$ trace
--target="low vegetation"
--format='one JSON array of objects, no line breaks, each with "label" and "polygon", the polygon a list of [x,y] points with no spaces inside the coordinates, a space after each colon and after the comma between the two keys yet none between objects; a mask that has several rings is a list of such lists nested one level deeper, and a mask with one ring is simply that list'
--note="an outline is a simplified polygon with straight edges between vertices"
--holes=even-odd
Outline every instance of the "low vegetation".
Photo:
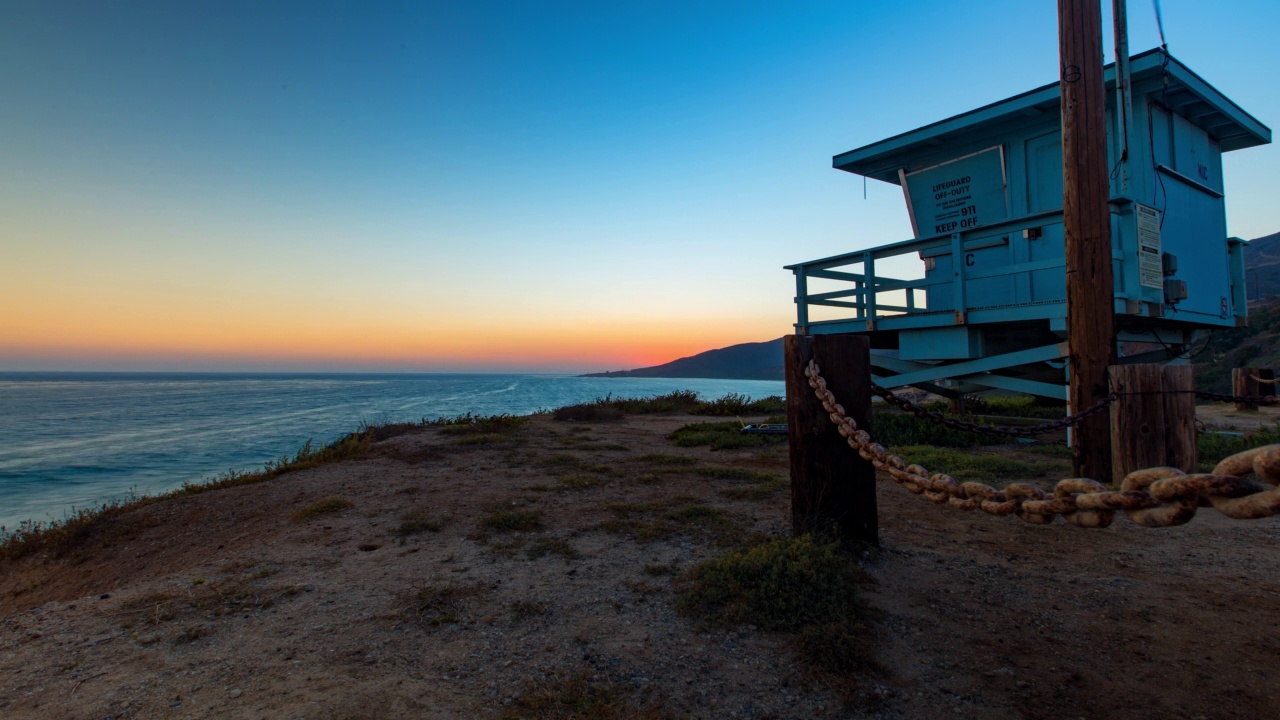
[{"label": "low vegetation", "polygon": [[428,421],[424,421],[424,426],[437,428],[442,435],[454,436],[454,443],[458,445],[489,445],[501,443],[508,443],[516,439],[518,431],[529,422],[529,417],[504,414],[488,416],[475,416],[469,413],[464,415]]},{"label": "low vegetation", "polygon": [[302,508],[293,514],[293,519],[298,522],[304,522],[321,515],[336,513],[352,506],[352,502],[344,497],[332,496],[312,503]]},{"label": "low vegetation", "polygon": [[657,466],[678,467],[696,465],[698,461],[693,457],[663,453],[649,453],[635,459],[648,465]]},{"label": "low vegetation", "polygon": [[886,447],[924,445],[959,448],[1009,443],[1011,439],[1000,436],[991,436],[948,428],[928,419],[922,418],[893,409],[887,408],[874,412],[871,422],[871,436]]},{"label": "low vegetation", "polygon": [[537,530],[542,527],[541,512],[536,510],[494,510],[480,520],[482,528],[495,532],[503,533],[508,532],[527,532]]},{"label": "low vegetation", "polygon": [[597,476],[588,474],[576,473],[569,473],[558,478],[557,485],[552,489],[559,490],[583,490],[595,487],[603,484],[603,480]]},{"label": "low vegetation", "polygon": [[[676,430],[669,436],[677,446],[684,447],[707,446],[714,450],[767,447],[785,444],[787,440],[785,435],[746,434],[742,432],[743,424],[736,421],[727,422],[709,422],[688,424]],[[785,419],[770,418],[768,422],[785,422]]]},{"label": "low vegetation", "polygon": [[[964,397],[964,405],[967,415],[988,415],[1024,418],[1057,419],[1066,416],[1066,405],[1063,401],[1028,395],[1001,395],[990,394],[981,396],[973,395]],[[924,404],[929,409],[950,413],[951,405],[950,401],[936,401]]]},{"label": "low vegetation", "polygon": [[465,615],[468,600],[484,593],[484,589],[478,586],[458,586],[446,584],[421,586],[401,597],[405,614],[417,622],[430,627],[455,624],[461,621]]},{"label": "low vegetation", "polygon": [[756,400],[742,394],[730,393],[718,399],[703,401],[695,391],[682,390],[660,395],[638,398],[615,398],[611,395],[590,402],[563,407],[552,412],[555,420],[581,422],[606,422],[622,420],[627,414],[684,414],[720,416],[762,415],[782,412],[785,408],[785,400],[777,395]]},{"label": "low vegetation", "polygon": [[749,415],[753,416],[775,414],[785,412],[785,399],[780,396],[771,396],[757,400],[741,394],[731,393],[718,399],[706,402],[691,410],[691,414],[714,416],[742,416]]},{"label": "low vegetation", "polygon": [[528,681],[518,696],[502,715],[503,720],[569,720],[579,718],[590,718],[594,720],[664,720],[670,716],[662,712],[659,705],[637,705],[631,701],[631,688],[628,684],[616,683],[606,676],[588,669],[569,673],[557,672],[541,678]]},{"label": "low vegetation", "polygon": [[581,554],[566,541],[558,538],[537,538],[525,549],[526,555],[530,560],[540,559],[548,555],[556,555],[567,561],[579,558]]},{"label": "low vegetation", "polygon": [[819,544],[807,537],[775,539],[752,548],[726,554],[697,564],[676,582],[678,611],[709,627],[731,627],[750,624],[765,630],[791,633],[804,657],[817,667],[830,672],[847,673],[873,668],[870,640],[866,636],[865,611],[858,597],[858,588],[865,576],[834,543]]},{"label": "low vegetation", "polygon": [[615,515],[615,519],[603,521],[598,527],[606,531],[629,536],[640,542],[649,542],[672,539],[679,536],[692,534],[701,535],[720,545],[731,545],[739,540],[740,526],[730,515],[698,498],[687,496],[673,498],[645,503],[611,503],[605,506]]},{"label": "low vegetation", "polygon": [[415,507],[402,514],[400,518],[400,523],[393,533],[398,537],[403,538],[427,532],[436,533],[441,531],[444,526],[444,520],[436,516],[429,508],[421,507]]},{"label": "low vegetation", "polygon": [[191,643],[208,634],[208,627],[188,624],[198,620],[210,620],[224,615],[256,612],[273,607],[277,602],[300,595],[306,589],[296,585],[269,587],[252,583],[261,576],[255,575],[248,578],[235,577],[208,581],[196,579],[186,591],[158,591],[139,596],[122,603],[112,617],[122,628],[132,631],[133,638],[146,644],[160,640],[160,636],[153,633],[169,629],[171,623],[181,623],[187,626],[170,639],[176,644]]},{"label": "low vegetation", "polygon": [[1201,472],[1208,472],[1220,461],[1233,454],[1261,446],[1280,443],[1280,423],[1275,426],[1261,428],[1253,434],[1238,436],[1211,432],[1200,435],[1197,441],[1198,457]]},{"label": "low vegetation", "polygon": [[931,472],[946,473],[961,482],[972,481],[988,483],[1007,480],[1026,479],[1057,476],[1064,477],[1070,470],[1070,464],[1062,460],[1038,460],[1030,462],[990,452],[976,453],[964,452],[949,448],[924,445],[896,447],[891,449],[907,462],[922,465]]}]

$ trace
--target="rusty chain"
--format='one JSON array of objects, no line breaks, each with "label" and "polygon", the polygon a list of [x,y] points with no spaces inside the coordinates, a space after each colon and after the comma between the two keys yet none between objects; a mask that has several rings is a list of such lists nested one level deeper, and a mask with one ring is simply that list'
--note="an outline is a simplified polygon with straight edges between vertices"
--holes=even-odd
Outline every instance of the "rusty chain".
[{"label": "rusty chain", "polygon": [[1273,404],[1280,401],[1280,396],[1271,395],[1261,396],[1236,396],[1228,394],[1217,393],[1213,393],[1205,391],[1195,391],[1195,397],[1202,399],[1223,402],[1259,404]]},{"label": "rusty chain", "polygon": [[[1012,483],[999,490],[987,484],[975,482],[960,483],[947,474],[932,473],[918,464],[909,464],[874,441],[866,431],[858,428],[829,390],[816,362],[811,359],[803,372],[830,419],[857,454],[915,494],[924,494],[927,499],[963,510],[980,509],[989,514],[1000,516],[1015,515],[1030,523],[1049,524],[1060,514],[1066,521],[1081,527],[1097,528],[1110,526],[1117,509],[1141,527],[1163,527],[1185,524],[1193,518],[1198,508],[1211,506],[1229,518],[1248,519],[1270,517],[1280,513],[1280,445],[1270,445],[1238,453],[1221,461],[1211,473],[1187,474],[1175,468],[1161,467],[1139,470],[1125,475],[1119,491],[1110,490],[1098,481],[1084,477],[1060,480],[1051,494],[1029,483]],[[1251,473],[1262,481],[1249,479]]]},{"label": "rusty chain", "polygon": [[998,435],[1029,438],[1042,434],[1063,430],[1107,409],[1119,396],[1115,393],[1100,399],[1080,413],[1055,420],[1031,426],[1010,426],[992,425],[964,420],[948,416],[941,412],[928,409],[899,396],[888,389],[872,383],[871,388],[873,393],[899,408],[916,416],[956,430],[964,431],[993,436]]},{"label": "rusty chain", "polygon": [[[871,383],[873,393],[893,405],[918,417],[952,429],[991,436],[1005,436],[1025,438],[1032,438],[1038,435],[1064,430],[1082,422],[1086,419],[1107,409],[1119,396],[1114,392],[1098,400],[1082,412],[1036,425],[1024,426],[1012,426],[992,425],[951,417],[939,411],[929,409],[895,394],[890,389]],[[1240,396],[1202,391],[1194,391],[1195,396],[1200,399],[1223,402],[1263,404],[1275,404],[1280,402],[1280,396]],[[1274,382],[1280,383],[1280,378]]]}]

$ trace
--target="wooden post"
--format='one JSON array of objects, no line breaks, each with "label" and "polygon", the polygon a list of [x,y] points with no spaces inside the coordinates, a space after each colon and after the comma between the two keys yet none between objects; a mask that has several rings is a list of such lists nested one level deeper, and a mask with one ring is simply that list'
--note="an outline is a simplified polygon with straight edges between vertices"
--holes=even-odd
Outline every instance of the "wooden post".
[{"label": "wooden post", "polygon": [[1195,403],[1192,366],[1186,365],[1139,364],[1111,367],[1109,371],[1110,389],[1119,395],[1110,412],[1112,436],[1112,477],[1117,483],[1129,472],[1144,468],[1165,466],[1174,467],[1189,473],[1197,472],[1197,451],[1195,425]]},{"label": "wooden post", "polygon": [[[1105,110],[1106,96],[1102,73],[1103,59],[1100,0],[1059,0],[1059,24],[1064,197],[1064,218],[1069,356],[1070,408],[1079,413],[1107,394],[1107,368],[1116,362],[1114,322],[1114,288],[1110,239],[1109,170],[1107,164]],[[1077,426],[1071,443],[1075,475],[1108,482],[1111,469],[1109,417],[1101,412]]]},{"label": "wooden post", "polygon": [[871,400],[870,385],[869,341],[866,337],[850,335],[790,336],[784,341],[788,428],[790,451],[792,518],[793,534],[835,535],[845,542],[857,541],[878,546],[878,530],[874,467],[849,447],[813,393],[803,372],[810,359],[816,359],[830,390],[860,428],[870,431]]},{"label": "wooden post", "polygon": [[[1274,380],[1274,370],[1257,368],[1235,368],[1232,372],[1232,395],[1239,396],[1270,396],[1275,394],[1275,384],[1259,382],[1259,380]],[[1250,402],[1237,402],[1234,407],[1236,411],[1245,410],[1258,410],[1258,403]]]}]

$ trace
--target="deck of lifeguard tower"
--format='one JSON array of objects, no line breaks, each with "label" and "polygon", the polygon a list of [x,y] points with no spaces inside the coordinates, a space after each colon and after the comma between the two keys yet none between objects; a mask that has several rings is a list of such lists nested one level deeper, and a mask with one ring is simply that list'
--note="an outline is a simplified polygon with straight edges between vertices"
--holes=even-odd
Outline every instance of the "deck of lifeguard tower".
[{"label": "deck of lifeguard tower", "polygon": [[[858,333],[871,337],[874,381],[886,387],[916,386],[950,396],[998,388],[1064,400],[1067,316],[1059,83],[1054,83],[833,157],[834,168],[902,187],[915,238],[787,266],[796,275],[797,334]],[[1270,130],[1165,51],[1152,50],[1130,58],[1132,110],[1126,132],[1114,130],[1115,66],[1107,66],[1109,164],[1113,166],[1110,200],[1115,315],[1118,341],[1130,351],[1120,362],[1177,362],[1198,330],[1246,324],[1243,240],[1227,237],[1221,153],[1270,143]],[[1124,194],[1117,176],[1122,155],[1131,169]],[[903,278],[879,274],[886,265]]]}]

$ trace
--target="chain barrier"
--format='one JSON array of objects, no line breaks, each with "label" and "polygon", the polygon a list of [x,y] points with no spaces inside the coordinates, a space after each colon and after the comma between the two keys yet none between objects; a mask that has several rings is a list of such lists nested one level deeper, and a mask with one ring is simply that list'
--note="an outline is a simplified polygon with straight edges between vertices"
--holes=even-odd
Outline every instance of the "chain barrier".
[{"label": "chain barrier", "polygon": [[[931,410],[898,395],[886,388],[872,383],[871,388],[873,393],[893,405],[918,417],[952,429],[991,436],[1005,436],[1023,438],[1033,438],[1038,435],[1064,430],[1080,423],[1092,416],[1108,409],[1120,395],[1114,392],[1098,400],[1082,412],[1036,425],[1022,426],[1011,426],[993,425],[959,419],[935,410]],[[1240,396],[1202,391],[1194,391],[1195,397],[1210,401],[1272,405],[1280,403],[1280,396],[1275,395],[1253,396]],[[1280,383],[1279,379],[1270,382]]]},{"label": "chain barrier", "polygon": [[[948,474],[932,473],[919,464],[909,464],[874,441],[866,431],[858,428],[829,390],[816,362],[810,360],[803,373],[841,435],[858,454],[915,494],[922,494],[929,500],[964,510],[980,509],[989,514],[999,516],[1016,515],[1029,523],[1049,524],[1060,514],[1068,522],[1081,527],[1098,528],[1110,526],[1118,509],[1136,524],[1147,527],[1164,527],[1184,524],[1193,519],[1198,507],[1211,507],[1233,519],[1253,519],[1270,517],[1280,513],[1280,445],[1270,445],[1238,453],[1221,461],[1211,473],[1189,474],[1167,466],[1129,472],[1117,492],[1088,477],[1059,480],[1051,494],[1029,483],[1012,483],[999,490],[980,482],[958,482]],[[1249,479],[1251,473],[1262,481]]]},{"label": "chain barrier", "polygon": [[1280,401],[1280,396],[1271,395],[1259,396],[1236,396],[1228,394],[1217,393],[1213,393],[1205,391],[1195,391],[1195,396],[1200,399],[1223,402],[1228,402],[1244,404],[1274,404]]},{"label": "chain barrier", "polygon": [[993,436],[1007,436],[1025,438],[1032,438],[1038,435],[1062,430],[1080,423],[1086,419],[1107,409],[1119,397],[1115,392],[1097,401],[1080,413],[1040,424],[1028,426],[1010,426],[992,425],[959,419],[935,410],[930,410],[896,394],[888,389],[872,383],[871,388],[873,393],[903,410],[923,419],[957,430]]}]

